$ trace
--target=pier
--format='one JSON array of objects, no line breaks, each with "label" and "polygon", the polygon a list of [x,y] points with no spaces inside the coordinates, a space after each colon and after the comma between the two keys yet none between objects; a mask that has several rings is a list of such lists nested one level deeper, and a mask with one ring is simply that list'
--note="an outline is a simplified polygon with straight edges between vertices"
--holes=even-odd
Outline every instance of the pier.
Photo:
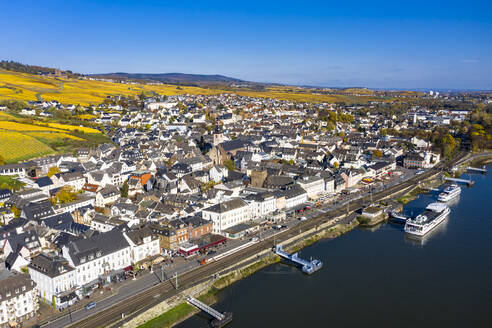
[{"label": "pier", "polygon": [[447,181],[461,183],[467,184],[468,186],[472,186],[474,185],[474,181],[470,179],[453,178],[447,177],[444,179]]},{"label": "pier", "polygon": [[282,245],[278,245],[275,249],[275,253],[281,257],[292,262],[297,265],[301,266],[303,272],[307,274],[311,274],[317,271],[322,268],[323,264],[320,260],[314,260],[308,261],[303,259],[299,257],[297,252],[293,254],[288,253],[283,250]]},{"label": "pier", "polygon": [[231,322],[232,320],[232,313],[227,312],[223,314],[193,297],[194,296],[188,296],[187,298],[187,302],[215,318],[214,319],[211,324],[213,328],[217,328],[222,327]]},{"label": "pier", "polygon": [[467,167],[467,170],[472,172],[476,172],[484,174],[487,174],[487,170],[484,166],[483,168],[470,167],[471,166]]}]

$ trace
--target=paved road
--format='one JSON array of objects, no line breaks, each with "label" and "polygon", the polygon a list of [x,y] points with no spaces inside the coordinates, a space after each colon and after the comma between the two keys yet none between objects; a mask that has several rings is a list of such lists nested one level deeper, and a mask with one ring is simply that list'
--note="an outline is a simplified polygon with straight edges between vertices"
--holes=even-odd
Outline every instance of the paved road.
[{"label": "paved road", "polygon": [[[172,277],[177,270],[180,274],[178,279],[180,289],[190,287],[208,279],[216,273],[235,264],[240,260],[254,255],[263,250],[271,247],[274,242],[278,243],[291,237],[294,226],[303,231],[308,230],[335,217],[357,210],[369,201],[376,202],[398,191],[413,185],[437,172],[443,167],[451,165],[453,163],[444,163],[437,167],[419,175],[406,176],[406,182],[399,179],[380,191],[375,190],[371,195],[363,194],[354,199],[344,199],[342,203],[335,204],[329,208],[316,209],[303,215],[310,218],[306,221],[301,221],[291,218],[286,224],[288,229],[275,233],[271,230],[261,234],[263,240],[249,247],[215,262],[200,266],[195,260],[175,268],[165,270],[165,277]],[[42,327],[65,327],[73,323],[75,327],[92,327],[107,326],[121,318],[123,312],[128,318],[136,315],[172,296],[178,292],[174,285],[174,279],[170,279],[160,282],[160,273],[157,269],[154,275],[145,275],[133,283],[120,289],[118,293],[104,300],[99,301],[96,308],[89,310],[81,309],[47,324]],[[459,154],[454,162],[463,158],[464,154]],[[236,241],[236,246],[247,241]],[[227,247],[232,248],[233,244]]]}]

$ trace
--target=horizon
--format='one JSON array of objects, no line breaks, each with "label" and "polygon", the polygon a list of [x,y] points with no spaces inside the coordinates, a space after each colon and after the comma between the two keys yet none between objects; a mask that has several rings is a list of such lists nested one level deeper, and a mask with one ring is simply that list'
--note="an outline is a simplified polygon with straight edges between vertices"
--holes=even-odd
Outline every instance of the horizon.
[{"label": "horizon", "polygon": [[0,57],[27,64],[59,68],[85,74],[103,74],[113,72],[160,74],[177,72],[185,74],[221,75],[251,82],[332,88],[356,87],[386,90],[446,90],[487,91],[492,89],[492,44],[486,41],[492,39],[492,19],[488,17],[492,4],[478,1],[430,3],[419,1],[411,6],[385,1],[376,6],[359,1],[332,6],[324,2],[281,2],[237,4],[219,1],[211,5],[191,1],[169,4],[155,4],[149,1],[142,1],[136,4],[126,1],[115,3],[108,1],[66,2],[48,1],[41,3],[27,0],[21,12],[17,4],[7,3],[0,14],[0,25],[6,33],[2,33],[0,41],[7,46],[0,51]]}]

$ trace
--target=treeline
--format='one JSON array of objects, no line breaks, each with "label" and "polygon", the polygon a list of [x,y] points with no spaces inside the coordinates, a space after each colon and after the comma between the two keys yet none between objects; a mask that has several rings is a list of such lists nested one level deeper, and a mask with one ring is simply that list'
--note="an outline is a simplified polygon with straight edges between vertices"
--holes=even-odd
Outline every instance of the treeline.
[{"label": "treeline", "polygon": [[[48,72],[54,74],[56,69],[54,68],[45,67],[32,65],[23,64],[18,62],[12,61],[2,60],[0,63],[0,68],[2,69],[19,72],[24,73],[33,74],[37,74],[40,72]],[[68,70],[62,70],[61,72],[66,74],[69,76],[75,76],[80,75]]]}]

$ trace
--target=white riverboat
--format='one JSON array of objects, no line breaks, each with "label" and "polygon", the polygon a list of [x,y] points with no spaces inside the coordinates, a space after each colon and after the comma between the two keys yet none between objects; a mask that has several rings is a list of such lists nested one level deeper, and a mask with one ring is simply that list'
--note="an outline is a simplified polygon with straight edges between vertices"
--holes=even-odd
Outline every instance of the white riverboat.
[{"label": "white riverboat", "polygon": [[461,188],[456,184],[453,184],[446,188],[445,188],[443,192],[439,194],[438,199],[438,200],[442,202],[446,202],[451,200],[454,199],[459,196],[461,192]]},{"label": "white riverboat", "polygon": [[405,224],[404,231],[409,234],[420,236],[424,235],[433,229],[441,223],[446,217],[450,212],[450,208],[446,204],[442,203],[435,202],[429,204],[423,212],[413,219],[408,219]]}]

